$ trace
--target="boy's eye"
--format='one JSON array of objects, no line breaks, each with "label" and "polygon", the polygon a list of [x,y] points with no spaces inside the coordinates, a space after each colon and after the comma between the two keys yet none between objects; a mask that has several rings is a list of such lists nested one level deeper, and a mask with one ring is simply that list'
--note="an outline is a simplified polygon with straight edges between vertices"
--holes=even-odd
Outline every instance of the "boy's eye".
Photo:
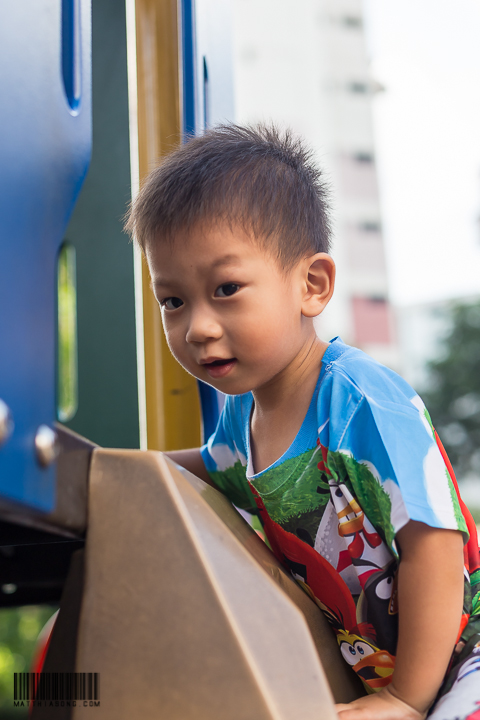
[{"label": "boy's eye", "polygon": [[220,297],[228,297],[234,294],[239,289],[239,285],[234,283],[227,283],[218,287],[215,292],[215,296]]},{"label": "boy's eye", "polygon": [[164,307],[169,310],[173,310],[179,308],[182,304],[183,306],[183,302],[180,298],[174,297],[170,297],[162,300],[160,302],[161,307]]}]

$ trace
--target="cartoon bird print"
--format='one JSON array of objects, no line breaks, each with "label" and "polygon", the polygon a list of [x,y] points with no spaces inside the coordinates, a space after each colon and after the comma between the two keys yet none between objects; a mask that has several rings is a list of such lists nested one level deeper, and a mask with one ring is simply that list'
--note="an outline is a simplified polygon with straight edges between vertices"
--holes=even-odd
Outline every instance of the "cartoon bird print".
[{"label": "cartoon bird print", "polygon": [[322,460],[317,464],[318,469],[327,475],[331,497],[339,522],[338,533],[345,538],[350,538],[349,545],[350,555],[354,558],[360,558],[364,551],[364,537],[370,547],[375,548],[381,544],[382,540],[373,527],[367,531],[365,524],[366,518],[362,509],[344,483],[339,482],[332,477],[332,473],[327,464],[328,449],[317,440],[317,444],[320,448],[322,455]]},{"label": "cartoon bird print", "polygon": [[349,545],[349,551],[351,556],[356,559],[360,558],[364,552],[365,546],[364,538],[372,549],[379,546],[382,542],[380,536],[372,529],[369,533],[365,527],[365,516],[358,502],[349,491],[345,484],[329,480],[332,500],[339,520],[338,533],[345,538],[351,538]]},{"label": "cartoon bird print", "polygon": [[387,650],[379,649],[376,630],[369,622],[360,622],[354,625],[344,622],[343,613],[333,612],[322,603],[317,601],[335,632],[337,641],[343,658],[352,668],[361,679],[368,693],[373,693],[378,691],[389,684],[395,667],[395,656]]},{"label": "cartoon bird print", "polygon": [[[317,440],[323,458],[316,467],[326,476],[331,498],[338,520],[338,533],[345,541],[350,563],[356,567],[359,580],[363,589],[370,574],[382,569],[391,562],[392,556],[382,539],[364,513],[356,498],[351,493],[346,484],[335,478],[327,464],[328,454],[328,449]],[[344,566],[346,561],[344,556],[341,561]]]},{"label": "cartoon bird print", "polygon": [[367,578],[363,591],[358,599],[356,611],[357,619],[368,624],[375,623],[376,633],[376,641],[380,647],[388,651],[391,655],[395,655],[398,633],[398,606],[397,573],[398,565],[395,559],[386,568],[372,574]]},{"label": "cartoon bird print", "polygon": [[351,615],[343,615],[349,600],[345,596],[343,600],[347,602],[342,606],[338,602],[336,608],[333,612],[322,602],[317,600],[317,603],[322,610],[335,632],[338,645],[343,658],[352,669],[359,677],[368,693],[377,692],[390,683],[395,665],[395,655],[379,646],[376,629],[370,622],[359,622],[353,624]]},{"label": "cartoon bird print", "polygon": [[[379,690],[389,684],[394,670],[395,658],[388,652],[384,650],[379,650],[375,644],[367,639],[370,626],[365,622],[348,632],[340,630],[337,635],[337,640],[342,656],[362,680],[368,692]],[[362,632],[362,635],[356,634]]]}]

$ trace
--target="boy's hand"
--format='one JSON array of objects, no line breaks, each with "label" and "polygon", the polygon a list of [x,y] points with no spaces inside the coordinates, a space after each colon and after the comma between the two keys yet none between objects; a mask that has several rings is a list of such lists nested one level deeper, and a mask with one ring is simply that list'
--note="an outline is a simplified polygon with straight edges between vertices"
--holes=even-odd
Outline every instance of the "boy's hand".
[{"label": "boy's hand", "polygon": [[420,712],[395,696],[387,688],[383,688],[380,692],[360,698],[348,704],[337,704],[335,707],[340,720],[423,720],[426,716],[427,712]]}]

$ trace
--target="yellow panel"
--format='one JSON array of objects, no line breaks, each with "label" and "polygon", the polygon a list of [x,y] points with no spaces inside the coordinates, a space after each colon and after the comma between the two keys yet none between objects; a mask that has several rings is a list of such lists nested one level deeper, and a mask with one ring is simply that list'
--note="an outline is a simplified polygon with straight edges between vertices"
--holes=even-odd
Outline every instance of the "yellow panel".
[{"label": "yellow panel", "polygon": [[[140,182],[161,158],[177,146],[180,141],[180,91],[178,13],[177,0],[136,0],[136,23],[139,169]],[[169,450],[200,446],[201,437],[200,405],[196,380],[185,372],[171,355],[164,336],[159,309],[150,287],[150,280],[146,263],[142,262],[142,270],[147,430],[147,444],[149,449]]]}]

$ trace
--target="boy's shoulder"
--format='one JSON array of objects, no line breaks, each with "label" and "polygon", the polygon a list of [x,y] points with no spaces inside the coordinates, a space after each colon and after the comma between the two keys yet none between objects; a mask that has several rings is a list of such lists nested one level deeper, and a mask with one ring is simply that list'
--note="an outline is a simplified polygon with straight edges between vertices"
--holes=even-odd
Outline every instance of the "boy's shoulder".
[{"label": "boy's shoulder", "polygon": [[[398,461],[397,455],[404,453],[404,446],[408,445],[410,459],[415,467],[422,467],[427,454],[437,447],[434,432],[430,418],[423,402],[414,389],[394,371],[375,360],[359,349],[347,346],[340,339],[335,339],[325,354],[325,374],[319,390],[317,401],[317,415],[321,443],[331,449],[348,450],[353,457],[366,459],[381,470],[380,475],[385,478],[391,475],[390,465],[404,466],[404,461]],[[436,449],[435,461],[441,457]],[[382,457],[386,467],[380,467]],[[331,356],[326,355],[331,348]]]},{"label": "boy's shoulder", "polygon": [[406,402],[411,403],[413,398],[418,397],[416,391],[395,371],[376,360],[360,349],[345,344],[338,336],[332,340],[324,355],[323,361],[325,378],[323,386],[342,386],[359,399],[364,397],[368,400],[382,399],[386,401],[402,403]]}]

